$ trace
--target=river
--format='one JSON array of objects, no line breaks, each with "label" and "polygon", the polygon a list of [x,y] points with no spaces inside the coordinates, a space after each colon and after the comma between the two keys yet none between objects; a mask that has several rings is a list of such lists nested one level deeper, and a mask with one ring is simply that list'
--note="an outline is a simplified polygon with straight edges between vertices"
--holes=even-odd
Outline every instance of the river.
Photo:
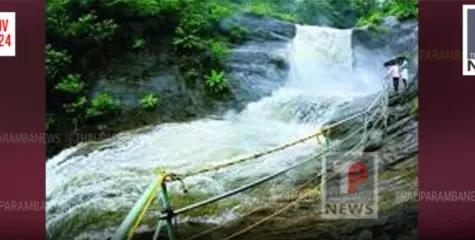
[{"label": "river", "polygon": [[[154,176],[153,172],[159,168],[163,168],[177,172],[184,173],[213,164],[226,162],[235,157],[274,147],[313,133],[330,118],[338,104],[356,97],[372,94],[382,89],[380,68],[377,64],[376,56],[364,56],[366,64],[356,64],[351,41],[352,29],[344,30],[313,26],[297,26],[296,36],[288,45],[288,52],[290,67],[288,78],[284,86],[274,92],[269,96],[248,104],[246,108],[240,112],[230,111],[223,115],[200,119],[184,123],[173,123],[157,125],[140,132],[124,133],[103,142],[96,148],[88,148],[85,143],[64,150],[46,162],[47,229],[49,238],[66,237],[65,233],[74,235],[87,234],[88,226],[103,221],[100,216],[130,208],[139,197]],[[260,160],[219,171],[188,178],[185,183],[196,191],[214,195],[275,172],[301,160],[315,152],[319,144],[315,139],[281,153],[264,157]],[[210,220],[221,222],[237,216],[230,211]],[[113,229],[125,215],[119,215],[103,227]]]}]

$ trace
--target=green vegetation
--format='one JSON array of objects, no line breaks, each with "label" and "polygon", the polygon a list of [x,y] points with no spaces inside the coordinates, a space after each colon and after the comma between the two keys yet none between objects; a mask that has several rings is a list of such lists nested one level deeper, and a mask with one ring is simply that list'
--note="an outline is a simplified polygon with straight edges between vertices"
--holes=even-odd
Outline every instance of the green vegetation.
[{"label": "green vegetation", "polygon": [[206,83],[209,88],[217,92],[222,91],[228,87],[228,82],[226,78],[225,77],[225,72],[223,71],[218,72],[212,69],[211,74],[212,75],[206,76]]},{"label": "green vegetation", "polygon": [[416,119],[418,118],[419,106],[419,102],[418,97],[417,97],[413,99],[410,105],[411,107],[411,113]]},{"label": "green vegetation", "polygon": [[261,0],[262,1],[250,1],[255,2],[252,6],[249,11],[261,15],[270,16],[287,21],[315,25],[327,25],[338,28],[350,28],[356,25],[374,27],[380,24],[383,17],[390,16],[396,16],[400,21],[418,17],[418,0],[303,0],[296,3],[296,1],[284,0],[275,1],[271,4]]},{"label": "green vegetation", "polygon": [[150,110],[156,108],[158,102],[158,98],[156,97],[151,93],[147,93],[142,97],[140,101],[140,105],[143,109]]},{"label": "green vegetation", "polygon": [[118,110],[118,105],[119,105],[118,101],[113,98],[111,94],[107,93],[102,93],[96,97],[92,98],[91,102],[91,106],[87,109],[87,116],[92,117],[102,116],[113,113],[114,111]]},{"label": "green vegetation", "polygon": [[[94,125],[108,120],[121,113],[120,102],[107,92],[96,96],[90,96],[89,92],[99,77],[107,74],[113,61],[128,55],[150,51],[154,45],[162,44],[169,45],[170,53],[173,57],[171,64],[178,65],[183,76],[191,86],[202,84],[210,88],[210,93],[224,94],[227,86],[225,79],[225,70],[221,60],[230,51],[228,47],[230,42],[237,42],[245,37],[245,31],[236,26],[233,36],[226,36],[217,31],[216,25],[221,18],[231,13],[231,9],[221,6],[218,1],[186,0],[100,0],[47,0],[47,44],[46,49],[47,97],[47,132],[74,132],[81,131],[78,126]],[[158,99],[152,94],[148,94],[141,99],[139,104],[145,110],[151,110],[157,107]],[[212,84],[206,84],[205,75],[211,71],[220,72],[219,79],[213,77]],[[148,77],[145,70],[133,76],[125,76],[128,82]],[[211,49],[212,56],[202,54]]]},{"label": "green vegetation", "polygon": [[[259,16],[267,16],[286,21],[296,23],[298,22],[298,18],[296,14],[294,13],[289,13],[285,11],[287,10],[285,7],[279,6],[279,1],[275,1],[272,3],[270,3],[262,1],[255,1],[255,3],[250,5],[246,11],[250,13],[253,13]],[[289,4],[288,2],[284,1],[280,1],[281,4]]]},{"label": "green vegetation", "polygon": [[418,18],[418,0],[387,0],[373,8],[372,8],[370,12],[359,19],[356,26],[362,27],[366,27],[376,29],[382,23],[382,19],[387,16],[395,16],[398,20],[402,21],[414,18]]},{"label": "green vegetation", "polygon": [[296,13],[300,22],[312,24],[320,24],[332,26],[338,28],[351,28],[359,18],[368,16],[373,9],[377,8],[379,1],[377,0],[325,0],[321,1],[309,0],[304,0],[296,7]]}]

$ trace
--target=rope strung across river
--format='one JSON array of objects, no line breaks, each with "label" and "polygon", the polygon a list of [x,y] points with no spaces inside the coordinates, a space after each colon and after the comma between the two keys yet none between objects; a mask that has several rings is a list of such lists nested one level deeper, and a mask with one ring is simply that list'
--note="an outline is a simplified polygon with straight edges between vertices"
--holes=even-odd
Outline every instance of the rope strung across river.
[{"label": "rope strung across river", "polygon": [[[176,174],[163,170],[159,173],[160,177],[156,178],[152,181],[147,189],[136,203],[123,222],[112,239],[115,240],[122,240],[126,234],[128,240],[132,239],[146,212],[156,197],[155,194],[160,186],[162,187],[162,199],[167,211],[158,217],[159,221],[157,229],[154,235],[158,236],[162,225],[162,221],[166,220],[169,232],[174,240],[173,227],[170,220],[177,215],[182,214],[186,212],[215,202],[255,187],[302,165],[309,162],[335,148],[338,144],[331,146],[325,144],[326,148],[325,151],[318,153],[314,156],[310,157],[306,160],[267,176],[248,184],[208,199],[182,208],[175,211],[168,206],[168,197],[166,187],[166,182],[180,181],[183,189],[186,192],[185,186],[183,182],[184,178],[217,170],[259,158],[288,148],[307,141],[313,138],[317,138],[317,142],[321,143],[319,136],[327,134],[335,127],[370,113],[375,104],[383,100],[383,108],[387,103],[387,91],[383,91],[367,109],[351,116],[331,124],[323,127],[317,132],[308,136],[277,147],[226,163],[204,168],[197,171],[184,174]],[[359,147],[365,142],[367,135],[368,117],[373,117],[373,113],[366,117],[363,125],[344,138],[343,141],[348,139],[359,133],[363,129],[363,136],[361,141],[354,147]],[[385,108],[381,115],[386,115]]]},{"label": "rope strung across river", "polygon": [[201,169],[197,171],[192,172],[185,174],[175,174],[176,176],[180,176],[181,179],[205,173],[212,171],[216,171],[225,168],[229,167],[252,160],[281,151],[299,144],[310,140],[314,138],[321,144],[319,136],[324,136],[330,133],[333,128],[342,124],[350,121],[369,113],[376,103],[383,99],[385,95],[383,91],[376,99],[366,110],[346,118],[323,127],[317,132],[308,136],[301,138],[280,146],[270,149],[266,151],[256,153],[249,156],[238,159],[230,162],[207,167]]},{"label": "rope strung across river", "polygon": [[[318,153],[317,155],[310,157],[306,160],[279,171],[271,175],[267,176],[255,181],[248,184],[227,192],[200,202],[193,204],[187,206],[177,210],[175,212],[176,215],[185,213],[189,211],[218,201],[224,199],[228,197],[252,188],[257,186],[268,181],[277,177],[289,171],[312,161],[316,158],[324,154],[328,151],[335,149],[339,145],[335,145],[328,148],[327,151]],[[353,136],[359,132],[355,132],[349,135],[344,139],[348,139]],[[159,216],[160,219],[164,219],[167,217],[166,213]]]},{"label": "rope strung across river", "polygon": [[[337,145],[327,148],[325,152],[321,152],[314,156],[302,162],[282,170],[269,176],[260,179],[256,181],[233,190],[197,203],[189,205],[173,212],[174,215],[178,215],[192,210],[218,201],[252,188],[257,186],[281,175],[287,172],[313,160],[317,157],[336,147]],[[145,206],[142,210],[133,227],[128,236],[129,236],[128,240],[131,240],[139,225],[143,218],[145,212],[146,212],[153,201],[155,195],[152,195],[147,202]],[[181,177],[178,175],[164,171],[157,185],[154,186],[154,192],[160,185],[164,184],[167,179],[171,181],[177,180],[182,182],[182,188],[186,191]],[[160,221],[165,219],[170,216],[167,214],[161,214],[159,217]],[[358,133],[360,131],[355,131],[349,135],[344,139],[349,139]],[[317,176],[321,177],[321,173]]]}]

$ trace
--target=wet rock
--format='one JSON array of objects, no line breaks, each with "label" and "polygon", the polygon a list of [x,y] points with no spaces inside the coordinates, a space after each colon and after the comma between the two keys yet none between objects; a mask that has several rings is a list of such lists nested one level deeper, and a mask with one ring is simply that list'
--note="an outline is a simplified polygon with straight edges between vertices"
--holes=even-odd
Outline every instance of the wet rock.
[{"label": "wet rock", "polygon": [[91,96],[96,96],[103,92],[111,93],[114,97],[120,101],[121,106],[125,111],[140,107],[140,99],[143,94],[148,93],[152,93],[160,96],[165,104],[169,100],[166,98],[177,95],[181,95],[181,87],[173,72],[168,70],[164,70],[155,74],[150,79],[141,81],[130,81],[126,79],[118,78],[113,81],[109,79],[103,79],[99,80]]},{"label": "wet rock", "polygon": [[[151,77],[135,80],[125,77],[103,78],[98,81],[91,91],[90,96],[95,97],[102,93],[108,93],[112,95],[114,99],[118,100],[122,113],[122,117],[114,120],[116,123],[129,125],[129,122],[137,122],[132,124],[142,125],[138,122],[153,122],[157,120],[164,121],[179,121],[204,114],[203,108],[199,98],[195,98],[199,95],[199,90],[192,91],[186,88],[184,83],[177,75],[172,67],[166,68],[162,67],[151,73]],[[146,94],[153,94],[157,99],[157,108],[151,111],[145,112],[140,112],[140,101]]]},{"label": "wet rock", "polygon": [[374,239],[378,240],[392,240],[392,238],[386,234],[383,234],[383,235],[377,238]]},{"label": "wet rock", "polygon": [[267,40],[275,40],[279,41],[284,40],[290,40],[295,36],[296,32],[296,28],[294,24],[279,20],[268,17],[258,16],[254,14],[248,13],[242,14],[237,14],[224,19],[220,23],[220,30],[226,32],[231,32],[236,26],[240,26],[248,31],[247,38],[251,40],[258,40],[262,41]]},{"label": "wet rock", "polygon": [[289,70],[290,66],[286,55],[284,52],[272,51],[271,51],[268,56],[271,63],[275,64],[277,67],[283,70]]},{"label": "wet rock", "polygon": [[383,216],[377,219],[375,223],[375,225],[379,226],[383,226],[387,224],[389,222],[390,218],[390,217],[386,215],[387,216]]},{"label": "wet rock", "polygon": [[[141,80],[125,77],[101,78],[92,90],[91,96],[96,96],[101,93],[106,92],[110,93],[114,98],[119,100],[122,109],[126,112],[133,112],[140,108],[140,100],[144,94],[151,93],[157,97],[159,106],[154,112],[155,116],[159,116],[162,121],[178,121],[205,115],[210,112],[219,113],[232,108],[239,110],[248,103],[269,95],[276,89],[282,86],[288,73],[289,64],[286,50],[287,50],[288,39],[292,39],[295,34],[295,25],[266,17],[258,17],[251,14],[233,16],[222,22],[221,27],[224,31],[230,30],[232,24],[239,24],[250,29],[250,40],[239,46],[234,46],[225,61],[227,69],[227,78],[230,84],[232,96],[222,101],[208,101],[203,87],[189,88],[174,66],[168,66],[160,59],[151,55],[139,56],[144,68],[154,67],[154,72],[150,72],[150,77],[137,77]],[[121,68],[128,74],[132,69],[125,65]],[[262,38],[266,41],[255,41]]]},{"label": "wet rock", "polygon": [[[400,22],[394,17],[388,17],[383,20],[383,24],[381,25],[379,30],[360,28],[354,29],[352,35],[352,46],[355,58],[354,65],[362,64],[361,65],[373,64],[380,65],[383,72],[383,62],[401,55],[406,55],[409,60],[409,72],[410,76],[417,75],[418,63],[418,24],[417,20],[412,20]],[[376,55],[369,58],[367,56],[372,53],[372,54],[377,53]]]},{"label": "wet rock", "polygon": [[335,141],[335,144],[338,144],[338,146],[337,150],[343,152],[354,150],[354,147],[361,142],[361,136],[357,134],[356,134],[352,136],[344,139],[340,139]]},{"label": "wet rock", "polygon": [[349,133],[359,129],[364,125],[365,115],[354,116],[364,111],[368,110],[368,107],[373,104],[378,94],[374,94],[372,95],[363,97],[355,99],[351,101],[343,103],[338,106],[335,111],[329,118],[330,120],[325,123],[326,126],[333,126],[327,134],[327,137],[331,139],[340,139],[345,137]]},{"label": "wet rock", "polygon": [[340,222],[343,226],[339,228],[339,232],[338,235],[343,239],[358,239],[356,240],[365,239],[387,240],[400,239],[416,239],[413,237],[417,236],[417,210],[418,204],[412,204],[411,206],[407,206],[404,208],[396,208],[381,215],[379,219],[369,220],[354,220],[346,222]]},{"label": "wet rock", "polygon": [[382,24],[384,27],[393,28],[400,24],[399,19],[398,21],[397,17],[393,16],[389,16],[382,19]]},{"label": "wet rock", "polygon": [[286,42],[248,42],[244,45],[233,49],[231,53],[226,60],[226,64],[228,69],[228,77],[233,95],[237,105],[242,107],[250,101],[255,101],[265,96],[269,95],[275,90],[281,87],[285,82],[288,72],[288,57],[286,52],[287,46]]},{"label": "wet rock", "polygon": [[358,228],[358,223],[356,222],[352,222],[351,224],[351,222],[347,224],[343,226],[343,227],[341,231],[343,233],[351,233],[355,232]]},{"label": "wet rock", "polygon": [[381,130],[376,130],[371,132],[370,131],[368,138],[368,142],[366,146],[364,151],[369,151],[367,152],[374,151],[375,151],[379,149],[383,146],[384,142],[384,132]]},{"label": "wet rock", "polygon": [[[380,119],[376,122],[369,122],[368,128],[368,141],[365,147],[364,151],[369,152],[380,152],[382,157],[382,168],[392,166],[413,156],[418,153],[418,125],[417,120],[411,113],[411,108],[410,104],[417,95],[418,79],[416,78],[405,93],[396,95],[396,94],[390,95],[386,124],[384,124],[384,119]],[[350,103],[342,104],[336,111],[327,125],[333,124],[356,114],[368,108],[369,104],[374,100],[374,96],[358,99]],[[334,128],[333,127],[327,137],[332,140],[337,139],[342,139],[359,129],[364,125],[364,117],[357,117]],[[339,150],[344,151],[351,149],[359,143],[359,139],[362,137],[363,131],[343,142]],[[381,111],[377,109],[372,109],[371,113],[377,115],[376,111]]]},{"label": "wet rock", "polygon": [[398,106],[391,107],[389,108],[388,115],[388,124],[392,124],[394,123],[410,116],[410,106],[408,105],[396,105]]},{"label": "wet rock", "polygon": [[[373,129],[368,136],[368,141],[363,151],[377,153],[381,156],[380,171],[390,167],[395,168],[398,164],[414,157],[418,152],[418,121],[411,113],[411,103],[418,94],[418,84],[417,65],[413,65],[414,78],[409,81],[408,88],[403,92],[390,94],[387,108],[388,117],[385,125],[377,122],[370,122],[369,126]],[[416,205],[399,209],[395,209],[390,212],[380,216],[376,221],[359,221],[359,224],[349,224],[341,229],[342,239],[377,239],[384,240],[417,239],[417,219],[418,213]],[[417,52],[417,43],[412,41],[418,37],[413,35],[417,32],[417,24],[407,23],[399,23],[393,18],[388,18],[384,24],[392,29],[396,33],[386,33],[385,37],[380,37],[384,44],[374,39],[364,39],[365,37],[372,38],[375,33],[368,30],[356,31],[354,42],[362,41],[358,47],[368,48],[372,47],[372,51],[386,51],[392,54],[400,53],[404,49]],[[334,123],[367,109],[372,97],[365,97],[339,106],[328,125]],[[340,139],[362,126],[364,118],[358,117],[338,127],[332,137]],[[360,142],[355,139],[350,139],[344,143],[339,150],[346,151],[356,146]],[[373,108],[372,113],[379,110]],[[388,41],[395,41],[393,44]],[[361,138],[361,134],[357,135]]]},{"label": "wet rock", "polygon": [[401,134],[397,132],[405,131],[402,129],[409,124],[413,119],[409,116],[404,118],[397,120],[399,121],[394,121],[385,129],[387,134],[391,135],[396,134]]},{"label": "wet rock", "polygon": [[407,123],[407,125],[403,127],[394,134],[390,136],[392,138],[387,139],[386,143],[381,150],[381,154],[385,155],[386,164],[393,165],[410,157],[414,155],[418,152],[418,125],[416,121],[412,121]]},{"label": "wet rock", "polygon": [[373,233],[370,231],[365,229],[365,230],[362,231],[359,235],[357,239],[360,240],[372,240],[373,238]]}]

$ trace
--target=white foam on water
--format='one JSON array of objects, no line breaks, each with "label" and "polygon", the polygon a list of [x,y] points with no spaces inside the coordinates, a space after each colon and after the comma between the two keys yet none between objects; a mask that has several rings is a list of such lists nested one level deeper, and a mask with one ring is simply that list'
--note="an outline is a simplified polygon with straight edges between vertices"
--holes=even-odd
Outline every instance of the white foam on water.
[{"label": "white foam on water", "polygon": [[[87,146],[83,144],[64,150],[46,163],[47,229],[51,234],[59,224],[69,221],[73,218],[91,212],[96,213],[115,211],[124,207],[130,208],[143,192],[153,177],[153,171],[159,168],[164,168],[177,172],[189,172],[209,165],[228,161],[235,157],[278,146],[313,133],[326,121],[337,104],[342,101],[381,90],[377,75],[369,71],[375,66],[370,66],[366,69],[354,69],[351,42],[351,30],[339,30],[325,27],[305,26],[297,26],[296,38],[289,44],[291,70],[286,85],[269,96],[249,104],[241,113],[230,112],[219,119],[201,119],[185,123],[160,124],[147,132],[132,134],[122,134],[108,141],[107,146],[93,150],[86,150]],[[186,184],[194,186],[200,190],[212,194],[221,193],[235,186],[236,182],[248,182],[275,172],[299,161],[304,157],[312,154],[318,144],[315,139],[291,149],[265,157],[258,161],[215,173],[206,174],[186,179]],[[84,150],[88,154],[76,154]]]}]

